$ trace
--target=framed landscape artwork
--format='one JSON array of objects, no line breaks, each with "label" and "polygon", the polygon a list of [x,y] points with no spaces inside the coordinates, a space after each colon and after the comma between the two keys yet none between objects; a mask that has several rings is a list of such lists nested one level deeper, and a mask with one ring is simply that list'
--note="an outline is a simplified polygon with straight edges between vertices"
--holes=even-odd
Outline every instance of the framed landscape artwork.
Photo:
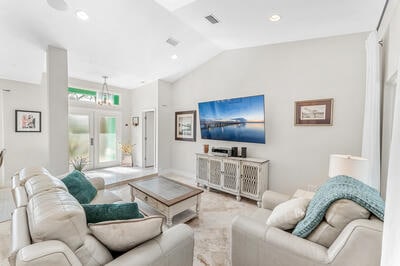
[{"label": "framed landscape artwork", "polygon": [[15,110],[15,131],[18,132],[41,132],[41,112],[37,111]]},{"label": "framed landscape artwork", "polygon": [[175,140],[190,141],[196,141],[196,111],[195,110],[191,111],[175,112]]},{"label": "framed landscape artwork", "polygon": [[321,125],[325,125],[329,126],[333,124],[333,99],[321,99],[317,100],[299,101],[295,102],[295,126],[303,126],[312,125],[316,126]]}]

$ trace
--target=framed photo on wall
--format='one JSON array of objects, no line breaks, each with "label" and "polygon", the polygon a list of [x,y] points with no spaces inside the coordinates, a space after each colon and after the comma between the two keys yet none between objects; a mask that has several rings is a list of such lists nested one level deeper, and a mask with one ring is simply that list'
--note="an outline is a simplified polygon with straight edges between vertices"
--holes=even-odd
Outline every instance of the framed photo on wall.
[{"label": "framed photo on wall", "polygon": [[37,111],[15,110],[15,131],[18,132],[41,132],[41,112]]},{"label": "framed photo on wall", "polygon": [[323,99],[303,101],[295,101],[295,126],[306,126],[308,125],[315,126],[321,125],[326,126],[331,126],[333,123],[333,98],[329,99]]},{"label": "framed photo on wall", "polygon": [[196,141],[196,111],[194,110],[192,111],[175,112],[175,140],[188,141]]}]

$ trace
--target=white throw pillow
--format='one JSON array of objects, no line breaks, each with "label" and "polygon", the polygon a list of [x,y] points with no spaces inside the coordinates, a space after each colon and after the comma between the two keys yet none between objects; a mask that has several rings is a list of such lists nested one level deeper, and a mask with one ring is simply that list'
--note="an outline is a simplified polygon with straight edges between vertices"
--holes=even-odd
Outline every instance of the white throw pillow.
[{"label": "white throw pillow", "polygon": [[306,213],[307,207],[311,199],[303,198],[295,198],[282,203],[275,207],[268,219],[266,223],[268,226],[272,226],[284,230],[288,230],[292,229],[296,226],[299,221],[303,219]]},{"label": "white throw pillow", "polygon": [[129,250],[140,244],[157,236],[162,233],[163,216],[152,216],[141,219],[119,220],[101,222],[88,225],[93,235],[110,250],[120,252],[124,252]]}]

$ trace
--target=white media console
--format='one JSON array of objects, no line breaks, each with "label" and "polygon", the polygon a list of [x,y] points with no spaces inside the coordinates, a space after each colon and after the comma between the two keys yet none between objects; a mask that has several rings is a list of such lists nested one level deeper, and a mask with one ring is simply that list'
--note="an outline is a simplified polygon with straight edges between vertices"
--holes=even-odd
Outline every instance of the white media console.
[{"label": "white media console", "polygon": [[196,181],[198,185],[202,185],[208,188],[211,188],[229,193],[235,195],[238,201],[243,197],[256,200],[258,207],[261,207],[262,195],[268,188],[268,172],[269,160],[253,158],[227,157],[221,157],[210,154],[200,153],[196,153]]}]

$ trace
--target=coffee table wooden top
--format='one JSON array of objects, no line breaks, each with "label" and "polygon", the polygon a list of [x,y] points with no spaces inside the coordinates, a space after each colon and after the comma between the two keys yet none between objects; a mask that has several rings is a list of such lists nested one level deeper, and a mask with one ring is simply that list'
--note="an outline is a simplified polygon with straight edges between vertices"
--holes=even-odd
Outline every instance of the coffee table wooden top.
[{"label": "coffee table wooden top", "polygon": [[175,181],[162,176],[153,176],[151,177],[144,177],[128,183],[129,185],[138,190],[162,203],[168,206],[171,206],[177,203],[199,194],[203,192],[201,189],[194,187]]}]

